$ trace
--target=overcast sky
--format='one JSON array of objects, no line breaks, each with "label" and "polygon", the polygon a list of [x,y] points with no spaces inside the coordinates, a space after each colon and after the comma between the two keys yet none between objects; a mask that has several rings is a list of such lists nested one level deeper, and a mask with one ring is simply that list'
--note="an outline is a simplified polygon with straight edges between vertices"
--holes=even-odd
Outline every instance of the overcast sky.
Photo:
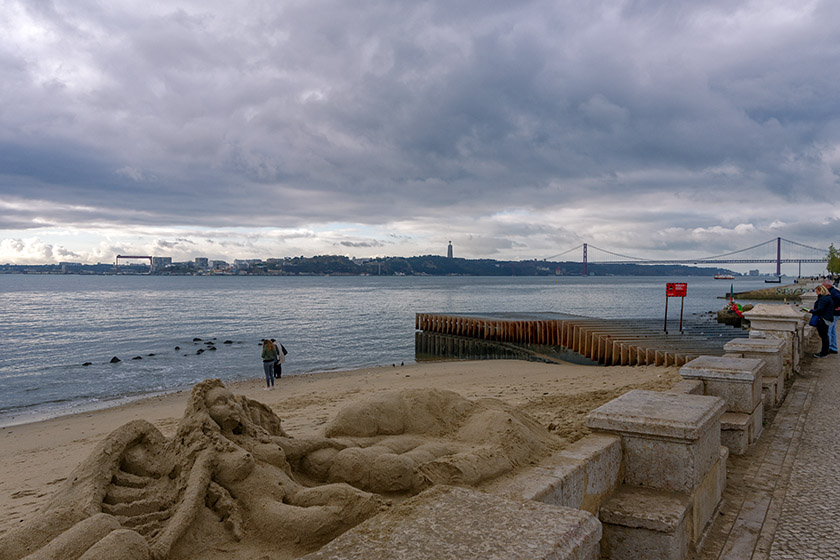
[{"label": "overcast sky", "polygon": [[339,254],[357,257],[444,254],[451,239],[458,257],[506,259],[547,258],[585,242],[625,255],[662,258],[714,255],[782,237],[821,248],[838,241],[840,143],[840,3],[833,1],[565,1],[449,0],[435,1],[205,0],[186,1],[0,0],[0,263],[113,262],[117,253],[224,259]]}]

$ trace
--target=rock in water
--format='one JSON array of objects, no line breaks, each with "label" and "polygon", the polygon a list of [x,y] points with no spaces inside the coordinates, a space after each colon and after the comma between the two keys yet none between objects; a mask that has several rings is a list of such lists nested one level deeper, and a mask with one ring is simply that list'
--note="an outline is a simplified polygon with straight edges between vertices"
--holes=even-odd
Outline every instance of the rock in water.
[{"label": "rock in water", "polygon": [[110,361],[110,363],[117,363],[122,361],[118,358],[118,357],[114,356]]}]

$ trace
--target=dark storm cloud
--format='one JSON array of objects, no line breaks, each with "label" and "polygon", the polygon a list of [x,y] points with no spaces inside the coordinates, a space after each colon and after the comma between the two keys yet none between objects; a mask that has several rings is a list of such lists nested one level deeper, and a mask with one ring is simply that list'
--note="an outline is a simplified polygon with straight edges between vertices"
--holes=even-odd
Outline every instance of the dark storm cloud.
[{"label": "dark storm cloud", "polygon": [[[340,222],[379,225],[402,221],[429,225],[428,234],[464,222],[460,247],[487,254],[543,254],[582,238],[651,250],[666,247],[715,249],[732,242],[736,226],[745,240],[761,241],[780,212],[766,204],[819,205],[836,198],[840,147],[840,89],[834,72],[840,51],[833,24],[840,16],[836,3],[607,1],[597,2],[346,2],[269,3],[181,2],[159,5],[59,2],[10,3],[1,22],[14,32],[0,42],[0,200],[31,201],[0,212],[0,224],[10,229],[113,221],[118,214],[137,226],[247,227],[293,227]],[[833,235],[820,221],[799,217],[782,230],[806,237]],[[382,247],[361,234],[331,245]],[[518,219],[490,220],[507,210],[519,210]],[[833,208],[824,208],[825,220],[834,219]]]}]

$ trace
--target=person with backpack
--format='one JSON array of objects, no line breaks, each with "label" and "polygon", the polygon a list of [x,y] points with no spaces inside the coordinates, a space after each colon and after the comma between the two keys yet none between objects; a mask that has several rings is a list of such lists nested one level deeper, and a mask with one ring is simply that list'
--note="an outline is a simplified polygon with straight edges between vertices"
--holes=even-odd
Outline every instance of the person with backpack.
[{"label": "person with backpack", "polygon": [[266,387],[265,390],[270,390],[274,388],[274,364],[277,358],[277,348],[271,340],[267,339],[263,339],[261,356],[262,358],[266,383]]},{"label": "person with backpack", "polygon": [[282,364],[284,363],[286,354],[288,353],[284,346],[280,343],[278,343],[275,339],[271,339],[271,342],[274,344],[276,352],[276,359],[273,366],[274,378],[278,379],[281,378],[282,372]]}]

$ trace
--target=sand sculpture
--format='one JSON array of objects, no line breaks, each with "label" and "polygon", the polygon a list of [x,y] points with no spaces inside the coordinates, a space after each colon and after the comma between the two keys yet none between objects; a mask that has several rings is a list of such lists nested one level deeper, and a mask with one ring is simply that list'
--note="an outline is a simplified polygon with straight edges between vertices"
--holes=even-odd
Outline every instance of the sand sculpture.
[{"label": "sand sculpture", "polygon": [[356,487],[376,493],[405,492],[412,494],[434,484],[475,486],[543,456],[557,446],[557,440],[536,420],[495,399],[469,400],[454,392],[429,389],[417,389],[383,394],[351,405],[341,410],[325,430],[326,439],[334,443],[309,452],[306,457],[290,457],[296,470],[320,482],[346,482]]},{"label": "sand sculpture", "polygon": [[207,380],[195,386],[174,438],[167,439],[149,422],[136,420],[112,432],[74,472],[36,517],[0,539],[0,560],[72,559],[91,560],[209,558],[252,558],[271,553],[291,558],[312,550],[386,507],[380,493],[411,494],[437,483],[476,485],[550,452],[558,443],[548,431],[531,418],[491,399],[471,401],[449,391],[412,390],[384,395],[343,409],[319,438],[289,438],[276,414],[259,402],[230,393],[219,380]]}]

